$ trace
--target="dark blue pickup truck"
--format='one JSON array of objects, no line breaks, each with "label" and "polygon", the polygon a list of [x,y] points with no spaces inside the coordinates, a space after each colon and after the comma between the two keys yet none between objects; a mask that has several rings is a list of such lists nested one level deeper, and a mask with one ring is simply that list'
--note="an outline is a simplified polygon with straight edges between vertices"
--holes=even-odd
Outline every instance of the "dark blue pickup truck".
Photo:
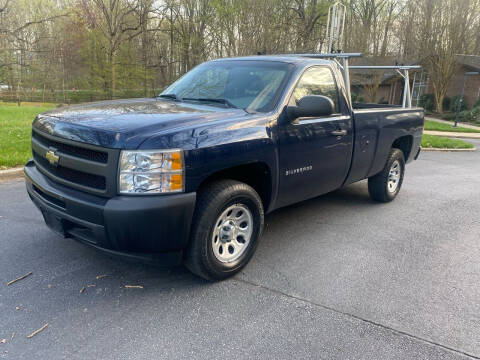
[{"label": "dark blue pickup truck", "polygon": [[48,226],[61,234],[110,253],[167,265],[183,263],[193,272],[207,279],[223,279],[236,273],[248,262],[257,247],[264,223],[264,214],[281,207],[324,194],[367,177],[369,193],[374,200],[388,202],[396,197],[402,184],[406,163],[418,157],[423,127],[423,109],[390,105],[352,104],[342,71],[337,62],[305,56],[255,56],[210,61],[196,67],[170,86],[157,98],[106,101],[62,108],[39,115],[33,122],[32,137],[33,158],[25,165],[26,185],[29,196],[41,211]]}]

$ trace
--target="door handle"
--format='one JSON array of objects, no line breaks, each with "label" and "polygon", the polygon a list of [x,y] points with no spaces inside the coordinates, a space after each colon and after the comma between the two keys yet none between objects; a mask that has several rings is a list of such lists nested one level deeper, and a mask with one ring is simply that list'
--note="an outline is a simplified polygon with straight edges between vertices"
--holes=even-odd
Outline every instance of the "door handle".
[{"label": "door handle", "polygon": [[331,135],[336,136],[343,136],[347,135],[347,130],[336,130],[331,132]]}]

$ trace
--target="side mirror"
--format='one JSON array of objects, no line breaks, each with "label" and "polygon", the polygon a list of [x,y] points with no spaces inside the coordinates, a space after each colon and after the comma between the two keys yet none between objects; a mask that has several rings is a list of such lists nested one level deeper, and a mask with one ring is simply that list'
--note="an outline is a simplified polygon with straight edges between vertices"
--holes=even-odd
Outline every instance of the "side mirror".
[{"label": "side mirror", "polygon": [[327,116],[331,115],[334,111],[335,105],[331,99],[325,96],[319,95],[310,95],[304,97],[300,99],[297,106],[287,106],[287,112],[290,119],[293,120],[300,117],[314,117]]}]

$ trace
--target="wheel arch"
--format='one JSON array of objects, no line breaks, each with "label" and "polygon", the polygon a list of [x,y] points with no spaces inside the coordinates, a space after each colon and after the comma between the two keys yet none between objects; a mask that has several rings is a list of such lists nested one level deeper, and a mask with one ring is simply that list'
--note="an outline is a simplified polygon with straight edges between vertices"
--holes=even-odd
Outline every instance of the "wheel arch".
[{"label": "wheel arch", "polygon": [[411,153],[412,148],[413,144],[413,136],[411,135],[406,135],[398,138],[393,142],[391,148],[395,148],[400,149],[403,153],[405,160],[405,162],[407,162]]},{"label": "wheel arch", "polygon": [[262,201],[265,211],[270,207],[272,200],[272,185],[273,187],[272,173],[270,167],[264,162],[254,162],[246,164],[238,165],[219,170],[209,175],[204,179],[201,182],[198,188],[199,191],[211,182],[223,179],[227,179],[239,181],[245,183],[253,188],[259,195]]}]

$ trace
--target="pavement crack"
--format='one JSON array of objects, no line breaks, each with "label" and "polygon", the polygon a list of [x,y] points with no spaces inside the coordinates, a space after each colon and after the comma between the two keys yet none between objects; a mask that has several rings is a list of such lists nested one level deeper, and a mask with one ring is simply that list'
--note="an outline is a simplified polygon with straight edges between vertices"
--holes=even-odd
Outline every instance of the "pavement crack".
[{"label": "pavement crack", "polygon": [[356,319],[363,322],[382,328],[400,335],[408,337],[412,339],[445,349],[446,350],[469,357],[473,359],[480,359],[480,357],[469,353],[465,351],[453,348],[449,346],[406,332],[377,322],[345,311],[339,310],[330,306],[315,302],[311,300],[293,295],[282,291],[244,279],[236,278],[232,280],[256,287],[293,299],[319,307],[332,312]]}]

